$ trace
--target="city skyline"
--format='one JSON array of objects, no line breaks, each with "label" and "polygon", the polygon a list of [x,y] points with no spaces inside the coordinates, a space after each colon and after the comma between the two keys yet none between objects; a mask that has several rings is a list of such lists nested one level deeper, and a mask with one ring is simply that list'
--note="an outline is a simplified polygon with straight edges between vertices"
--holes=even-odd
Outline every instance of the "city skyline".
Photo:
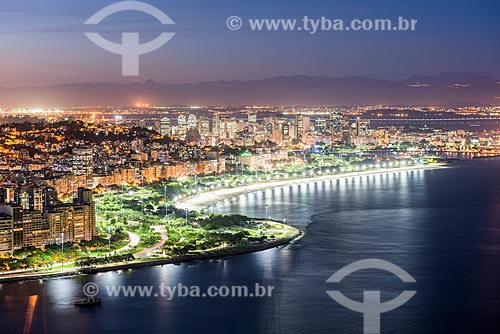
[{"label": "city skyline", "polygon": [[138,333],[296,334],[313,333],[500,334],[500,61],[500,2],[496,0],[250,0],[30,0],[14,1],[0,0],[0,293],[0,332],[41,334]]}]

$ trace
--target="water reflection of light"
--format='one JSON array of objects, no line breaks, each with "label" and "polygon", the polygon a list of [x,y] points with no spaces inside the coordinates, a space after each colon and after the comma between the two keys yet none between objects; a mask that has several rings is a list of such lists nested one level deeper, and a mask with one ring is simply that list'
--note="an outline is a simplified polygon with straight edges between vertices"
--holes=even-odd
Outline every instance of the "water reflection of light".
[{"label": "water reflection of light", "polygon": [[32,332],[31,331],[32,323],[34,315],[38,300],[38,295],[33,295],[29,297],[28,306],[26,312],[24,327],[23,332],[27,334]]},{"label": "water reflection of light", "polygon": [[83,294],[82,290],[82,286],[86,283],[79,280],[73,279],[58,279],[56,280],[51,280],[46,282],[48,283],[44,285],[46,292],[45,296],[56,303],[72,303],[77,296],[81,296]]},{"label": "water reflection of light", "polygon": [[181,268],[182,267],[173,265],[169,264],[171,265],[164,265],[160,267],[158,267],[159,274],[158,275],[160,279],[161,282],[167,284],[172,284],[172,282],[177,282],[181,273]]},{"label": "water reflection of light", "polygon": [[248,202],[248,196],[244,195],[243,195],[239,197],[239,201],[242,205],[246,205]]},{"label": "water reflection of light", "polygon": [[[276,258],[275,256],[269,256],[268,251],[262,251],[264,252],[259,252],[255,253],[255,258],[260,267],[263,268],[263,278],[266,279],[273,280],[275,279],[274,270],[274,263],[273,263]],[[284,256],[286,252],[282,252]]]}]

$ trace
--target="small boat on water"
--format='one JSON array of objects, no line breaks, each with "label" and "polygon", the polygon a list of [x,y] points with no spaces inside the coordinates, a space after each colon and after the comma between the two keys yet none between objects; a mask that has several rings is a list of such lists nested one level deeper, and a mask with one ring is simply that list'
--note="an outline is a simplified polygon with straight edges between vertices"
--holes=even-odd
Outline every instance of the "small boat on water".
[{"label": "small boat on water", "polygon": [[294,241],[296,242],[292,242],[288,247],[289,249],[294,250],[302,249],[304,247],[304,243],[303,245],[300,241]]},{"label": "small boat on water", "polygon": [[81,299],[74,302],[74,305],[79,307],[83,307],[96,305],[100,305],[101,303],[101,299],[96,298],[92,297],[90,297],[86,299]]}]

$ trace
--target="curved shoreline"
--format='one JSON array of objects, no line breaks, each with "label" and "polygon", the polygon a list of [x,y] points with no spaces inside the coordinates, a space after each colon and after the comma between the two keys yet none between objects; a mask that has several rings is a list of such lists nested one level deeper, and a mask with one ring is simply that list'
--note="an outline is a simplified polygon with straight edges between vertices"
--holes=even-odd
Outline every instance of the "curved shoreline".
[{"label": "curved shoreline", "polygon": [[39,273],[33,273],[32,275],[28,275],[20,277],[17,276],[0,278],[0,285],[6,283],[26,282],[31,281],[44,280],[62,278],[69,278],[79,276],[83,274],[77,270],[73,270],[75,271],[70,271],[58,273],[49,273],[45,274]]},{"label": "curved shoreline", "polygon": [[199,211],[219,202],[244,194],[276,188],[285,186],[289,186],[327,180],[343,179],[347,178],[363,176],[376,175],[405,171],[425,170],[429,170],[446,168],[446,164],[438,163],[425,165],[416,166],[384,168],[366,171],[352,172],[319,176],[315,177],[306,177],[300,178],[279,180],[259,183],[232,188],[219,189],[203,193],[182,199],[174,204],[178,209],[187,209],[191,211]]},{"label": "curved shoreline", "polygon": [[[144,261],[110,265],[92,268],[75,269],[49,273],[26,272],[25,275],[5,277],[0,277],[0,284],[60,278],[65,278],[96,273],[147,267],[169,264],[176,264],[187,263],[196,261],[222,258],[228,256],[238,255],[262,251],[285,245],[299,238],[303,235],[303,231],[287,225],[286,228],[295,230],[291,236],[259,244],[255,244],[244,246],[230,247],[215,251],[210,251],[198,254],[186,255],[170,258],[166,258],[148,259]],[[272,222],[275,224],[282,224],[278,222]]]},{"label": "curved shoreline", "polygon": [[298,238],[304,233],[296,228],[296,233],[290,237],[268,242],[261,244],[257,244],[240,247],[231,247],[223,249],[219,251],[203,253],[204,254],[189,255],[185,255],[173,258],[150,260],[142,262],[136,262],[125,264],[121,264],[102,267],[81,269],[80,272],[84,274],[92,274],[102,272],[146,267],[169,264],[180,264],[203,260],[216,259],[222,258],[227,256],[231,256],[252,253],[266,250],[285,245]]},{"label": "curved shoreline", "polygon": [[[146,261],[112,265],[94,268],[67,270],[61,272],[43,273],[32,272],[32,274],[26,271],[26,275],[2,277],[0,276],[0,284],[7,283],[62,278],[96,273],[147,267],[161,265],[186,263],[201,260],[213,259],[256,252],[270,249],[288,244],[293,241],[301,238],[305,232],[287,224],[287,228],[292,228],[296,231],[292,236],[285,238],[260,244],[250,245],[242,247],[232,247],[214,252],[209,252],[202,254],[180,256],[175,258],[161,259],[151,259]],[[174,204],[177,208],[184,208],[197,211],[206,208],[211,205],[243,194],[279,187],[335,179],[342,179],[359,176],[376,175],[405,171],[428,170],[446,168],[443,163],[418,166],[388,168],[366,171],[354,172],[338,174],[273,181],[233,188],[216,190],[189,197]]]}]

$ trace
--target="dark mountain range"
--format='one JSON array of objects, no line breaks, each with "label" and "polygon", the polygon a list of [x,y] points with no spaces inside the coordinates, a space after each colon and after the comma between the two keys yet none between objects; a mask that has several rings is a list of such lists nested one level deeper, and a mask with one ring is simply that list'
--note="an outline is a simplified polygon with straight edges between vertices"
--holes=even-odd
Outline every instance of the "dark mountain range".
[{"label": "dark mountain range", "polygon": [[355,76],[342,78],[318,77],[302,75],[271,78],[247,81],[234,81],[202,82],[194,84],[161,84],[150,80],[144,83],[120,84],[93,84],[87,83],[37,87],[0,88],[0,106],[6,107],[21,106],[53,107],[58,106],[118,106],[133,105],[139,101],[153,105],[249,105],[253,104],[280,105],[372,105],[376,104],[397,105],[500,105],[500,81],[491,76],[472,73],[445,73],[436,75],[424,75],[414,76],[398,81],[391,81],[360,76]]}]

